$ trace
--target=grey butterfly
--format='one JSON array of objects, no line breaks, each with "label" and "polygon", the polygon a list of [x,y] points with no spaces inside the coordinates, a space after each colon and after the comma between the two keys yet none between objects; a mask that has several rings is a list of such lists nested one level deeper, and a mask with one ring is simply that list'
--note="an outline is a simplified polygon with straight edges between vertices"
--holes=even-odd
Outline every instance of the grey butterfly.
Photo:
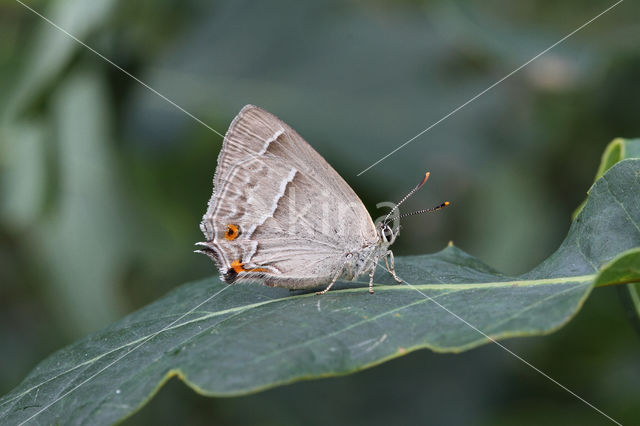
[{"label": "grey butterfly", "polygon": [[[201,252],[212,258],[217,264],[222,280],[229,283],[240,281],[260,281],[266,285],[296,289],[315,288],[326,285],[318,294],[324,294],[339,280],[354,280],[361,275],[369,273],[369,292],[373,293],[373,278],[379,259],[384,258],[387,270],[401,283],[395,272],[393,254],[389,247],[395,240],[400,227],[393,227],[385,219],[376,226],[358,196],[333,168],[294,130],[274,115],[256,106],[246,105],[236,116],[225,135],[214,178],[214,191],[200,226],[207,240],[197,244]],[[428,172],[422,182],[406,198],[422,186],[428,177]],[[424,211],[433,211],[445,205]]]}]

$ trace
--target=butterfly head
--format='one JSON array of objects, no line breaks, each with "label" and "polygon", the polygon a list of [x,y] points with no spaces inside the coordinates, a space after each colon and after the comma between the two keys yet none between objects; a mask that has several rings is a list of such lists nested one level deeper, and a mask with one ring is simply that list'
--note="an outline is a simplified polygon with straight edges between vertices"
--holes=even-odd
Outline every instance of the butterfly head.
[{"label": "butterfly head", "polygon": [[399,232],[399,227],[393,229],[391,225],[387,222],[383,221],[380,224],[378,231],[381,241],[388,245],[392,245],[395,240]]}]

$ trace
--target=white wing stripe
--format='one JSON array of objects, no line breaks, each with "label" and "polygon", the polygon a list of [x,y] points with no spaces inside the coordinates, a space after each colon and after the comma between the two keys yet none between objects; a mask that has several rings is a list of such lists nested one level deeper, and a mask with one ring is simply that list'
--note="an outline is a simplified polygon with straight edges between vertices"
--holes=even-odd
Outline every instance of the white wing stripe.
[{"label": "white wing stripe", "polygon": [[265,154],[270,144],[275,141],[283,134],[284,134],[284,129],[281,128],[270,138],[266,140],[264,145],[260,152],[258,152],[258,156]]},{"label": "white wing stripe", "polygon": [[269,218],[273,216],[278,206],[279,201],[284,195],[288,184],[292,182],[295,176],[298,172],[298,169],[292,168],[289,173],[287,177],[281,182],[278,193],[275,196],[271,207],[269,211],[263,215],[257,223],[252,226],[248,233],[247,238],[250,238],[257,228],[257,227],[262,225]]}]

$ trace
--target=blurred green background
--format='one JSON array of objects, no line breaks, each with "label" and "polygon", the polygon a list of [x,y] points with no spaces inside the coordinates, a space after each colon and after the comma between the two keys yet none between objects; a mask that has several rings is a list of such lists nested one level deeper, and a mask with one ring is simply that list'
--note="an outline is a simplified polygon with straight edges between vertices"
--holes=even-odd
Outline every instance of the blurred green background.
[{"label": "blurred green background", "polygon": [[[400,198],[430,170],[430,183],[404,207],[408,211],[450,200],[454,206],[438,214],[408,218],[393,251],[398,255],[434,252],[450,241],[501,271],[512,274],[525,272],[553,252],[566,235],[571,213],[585,197],[606,144],[615,137],[640,137],[640,4],[627,1],[362,176],[357,173],[614,3],[599,1],[324,1],[312,2],[60,0],[27,2],[34,8],[223,134],[240,107],[251,102],[280,116],[312,144],[354,188],[376,218],[375,203]],[[198,225],[210,194],[221,138],[42,20],[15,1],[0,2],[0,395],[10,390],[46,355],[146,304],[182,283],[217,273],[208,258],[192,253],[193,243],[202,240]],[[421,351],[352,376],[296,384],[241,398],[214,399],[198,396],[174,378],[144,409],[129,420],[129,424],[370,424],[607,424],[606,419],[493,344],[457,356]],[[552,336],[508,341],[511,349],[622,423],[639,424],[640,341],[614,287],[595,290],[576,319]]]}]

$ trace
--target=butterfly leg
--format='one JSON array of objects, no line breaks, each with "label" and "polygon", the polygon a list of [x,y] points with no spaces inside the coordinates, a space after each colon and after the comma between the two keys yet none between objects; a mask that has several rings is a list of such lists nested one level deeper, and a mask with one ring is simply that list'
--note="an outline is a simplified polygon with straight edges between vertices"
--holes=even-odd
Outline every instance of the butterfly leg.
[{"label": "butterfly leg", "polygon": [[332,287],[341,275],[344,269],[344,266],[348,263],[345,263],[338,271],[331,281],[330,283],[324,290],[316,292],[316,295],[322,295],[328,292]]},{"label": "butterfly leg", "polygon": [[372,294],[374,293],[373,286],[373,282],[375,271],[376,270],[379,259],[379,257],[375,257],[372,268],[369,274],[369,293]]},{"label": "butterfly leg", "polygon": [[392,274],[393,278],[399,283],[400,283],[404,282],[396,275],[394,261],[394,256],[392,251],[388,250],[385,256],[385,263],[387,271]]}]

